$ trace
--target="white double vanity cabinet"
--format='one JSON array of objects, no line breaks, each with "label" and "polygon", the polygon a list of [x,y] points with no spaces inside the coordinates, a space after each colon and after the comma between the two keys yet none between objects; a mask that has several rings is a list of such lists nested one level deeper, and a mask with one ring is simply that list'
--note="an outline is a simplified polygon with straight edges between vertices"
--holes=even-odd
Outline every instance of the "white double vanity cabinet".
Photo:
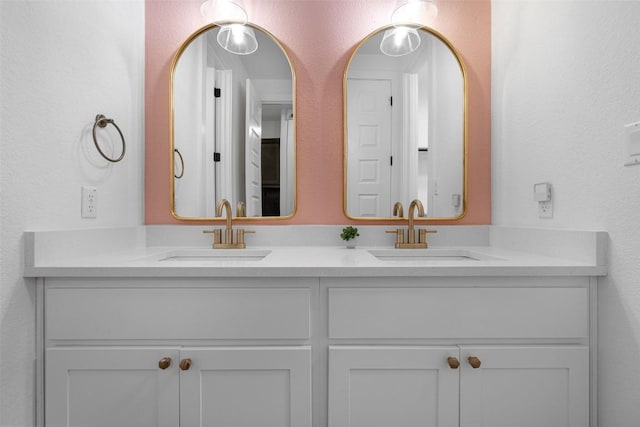
[{"label": "white double vanity cabinet", "polygon": [[[338,246],[260,245],[235,252],[170,246],[167,237],[180,232],[180,227],[142,227],[138,229],[26,233],[26,276],[37,277],[38,335],[38,370],[37,417],[39,426],[294,427],[575,427],[596,426],[596,277],[606,274],[606,234],[599,232],[532,230],[488,227],[441,227],[438,238],[449,245],[402,253],[368,248],[346,249]],[[97,253],[86,252],[96,238],[108,239]],[[266,227],[257,231],[269,235],[279,227]]]}]

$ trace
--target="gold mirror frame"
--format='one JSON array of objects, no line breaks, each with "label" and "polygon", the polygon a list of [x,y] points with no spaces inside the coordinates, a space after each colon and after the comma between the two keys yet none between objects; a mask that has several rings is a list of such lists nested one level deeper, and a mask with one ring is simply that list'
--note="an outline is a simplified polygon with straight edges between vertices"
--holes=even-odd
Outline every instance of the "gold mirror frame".
[{"label": "gold mirror frame", "polygon": [[[174,83],[177,64],[184,52],[196,38],[211,30],[229,24],[238,24],[238,21],[219,21],[205,26],[192,33],[181,45],[174,56],[171,66],[169,91],[170,97],[170,124],[169,128],[170,138],[170,212],[174,218],[184,221],[225,221],[225,217],[185,217],[176,213],[175,197],[176,195],[175,180],[182,176],[185,170],[176,170],[176,159],[184,166],[184,160],[175,145],[174,110]],[[291,101],[294,121],[293,126],[292,171],[293,180],[292,191],[292,208],[290,214],[281,216],[236,216],[237,210],[234,214],[233,220],[285,220],[293,218],[297,211],[297,133],[298,124],[297,117],[297,98],[296,89],[297,85],[295,69],[288,53],[281,42],[271,33],[263,28],[250,22],[241,23],[248,26],[254,30],[262,32],[265,36],[272,40],[282,53],[288,62],[291,74],[292,96]]]},{"label": "gold mirror frame", "polygon": [[[447,38],[436,30],[426,26],[417,26],[413,24],[406,25],[419,31],[423,31],[433,36],[442,42],[451,52],[459,65],[463,82],[463,96],[462,105],[463,109],[462,150],[462,190],[461,211],[459,215],[452,217],[416,217],[415,222],[452,221],[456,221],[461,219],[466,215],[468,206],[468,90],[468,75],[461,54]],[[350,219],[374,222],[385,222],[406,220],[406,215],[399,217],[360,217],[350,215],[348,211],[348,177],[347,173],[348,165],[348,133],[347,110],[347,88],[349,69],[354,58],[363,45],[373,38],[387,30],[403,24],[396,24],[386,26],[376,29],[359,42],[353,51],[346,65],[343,77],[343,211],[346,217]]]}]

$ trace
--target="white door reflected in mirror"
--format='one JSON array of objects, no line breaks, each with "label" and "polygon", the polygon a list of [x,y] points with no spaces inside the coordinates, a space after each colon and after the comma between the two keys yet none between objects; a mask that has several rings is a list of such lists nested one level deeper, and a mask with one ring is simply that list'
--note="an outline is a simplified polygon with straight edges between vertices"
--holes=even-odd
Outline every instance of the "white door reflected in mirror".
[{"label": "white door reflected in mirror", "polygon": [[352,56],[345,73],[345,145],[345,206],[347,215],[353,218],[371,219],[391,218],[394,203],[400,202],[406,207],[412,199],[422,200],[428,218],[443,219],[460,219],[465,213],[466,92],[466,75],[460,58],[448,41],[428,28],[418,28],[417,33],[421,39],[417,49],[400,56],[385,55],[380,47],[387,28],[383,28],[365,39]]}]

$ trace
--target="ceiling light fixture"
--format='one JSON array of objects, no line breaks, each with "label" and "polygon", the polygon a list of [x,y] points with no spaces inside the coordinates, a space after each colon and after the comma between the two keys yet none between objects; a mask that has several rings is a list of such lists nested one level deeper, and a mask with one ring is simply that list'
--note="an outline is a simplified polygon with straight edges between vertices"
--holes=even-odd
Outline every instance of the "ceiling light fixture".
[{"label": "ceiling light fixture", "polygon": [[246,25],[248,21],[248,15],[246,11],[242,0],[204,0],[201,5],[201,13],[207,20],[221,22],[217,37],[218,44],[223,48],[229,52],[240,55],[249,55],[257,50],[258,45],[254,30],[250,26]]},{"label": "ceiling light fixture", "polygon": [[434,1],[435,0],[398,0],[396,3],[396,7],[391,15],[391,23],[394,25],[407,23],[426,24],[432,23],[438,15],[438,9]]},{"label": "ceiling light fixture", "polygon": [[395,8],[391,15],[391,23],[393,27],[385,31],[380,45],[380,49],[385,55],[392,56],[401,56],[409,54],[416,50],[421,45],[421,37],[416,27],[422,26],[424,22],[430,23],[437,17],[438,10],[433,0],[397,0]]},{"label": "ceiling light fixture", "polygon": [[245,24],[248,20],[248,16],[242,0],[204,0],[201,4],[200,10],[203,17],[212,22],[217,21],[236,21]]},{"label": "ceiling light fixture", "polygon": [[409,54],[416,50],[421,45],[421,39],[416,28],[405,26],[398,26],[386,30],[380,45],[380,50],[386,55],[395,57]]},{"label": "ceiling light fixture", "polygon": [[254,30],[250,27],[244,24],[236,23],[225,25],[221,26],[217,36],[218,44],[226,50],[237,55],[249,55],[257,50],[258,46]]}]

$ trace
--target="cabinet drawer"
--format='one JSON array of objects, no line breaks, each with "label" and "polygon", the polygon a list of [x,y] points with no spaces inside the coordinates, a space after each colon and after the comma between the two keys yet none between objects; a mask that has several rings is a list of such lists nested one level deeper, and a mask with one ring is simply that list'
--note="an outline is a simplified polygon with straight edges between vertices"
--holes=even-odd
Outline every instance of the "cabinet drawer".
[{"label": "cabinet drawer", "polygon": [[378,338],[382,339],[409,338],[578,338],[588,337],[588,290],[584,288],[388,288],[341,288],[328,288],[329,308],[329,338]]},{"label": "cabinet drawer", "polygon": [[113,288],[93,287],[89,288],[50,288],[46,290],[46,338],[50,340],[96,340],[225,339],[308,339],[310,335],[310,288],[281,288]]}]

